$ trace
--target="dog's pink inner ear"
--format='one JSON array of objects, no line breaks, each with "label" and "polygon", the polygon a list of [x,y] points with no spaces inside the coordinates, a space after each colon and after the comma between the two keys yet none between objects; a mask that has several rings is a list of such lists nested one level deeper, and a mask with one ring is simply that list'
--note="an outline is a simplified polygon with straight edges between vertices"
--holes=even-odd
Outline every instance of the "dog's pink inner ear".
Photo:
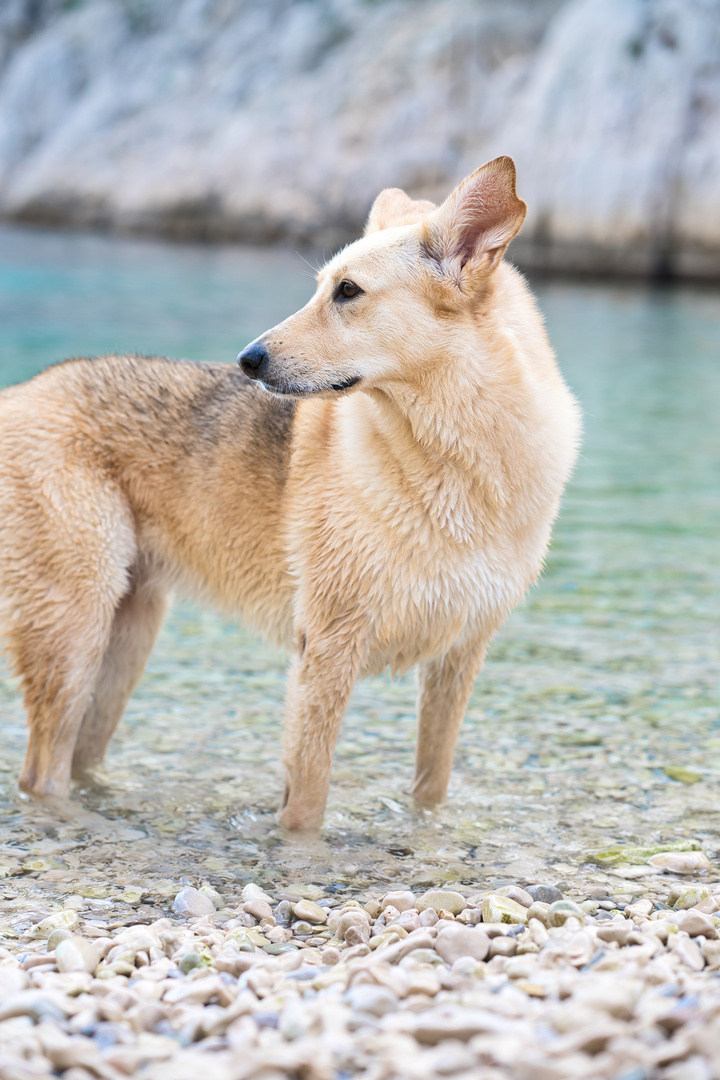
[{"label": "dog's pink inner ear", "polygon": [[436,209],[435,204],[426,200],[412,200],[405,192],[398,188],[389,188],[382,191],[375,200],[371,209],[365,229],[365,236],[385,229],[403,225],[416,224],[422,220]]},{"label": "dog's pink inner ear", "polygon": [[426,252],[439,262],[447,273],[455,277],[462,272],[488,270],[498,264],[507,246],[520,229],[526,213],[526,204],[517,197],[515,186],[516,175],[514,163],[510,157],[500,157],[483,166],[464,181],[428,220],[424,233],[423,241]]}]

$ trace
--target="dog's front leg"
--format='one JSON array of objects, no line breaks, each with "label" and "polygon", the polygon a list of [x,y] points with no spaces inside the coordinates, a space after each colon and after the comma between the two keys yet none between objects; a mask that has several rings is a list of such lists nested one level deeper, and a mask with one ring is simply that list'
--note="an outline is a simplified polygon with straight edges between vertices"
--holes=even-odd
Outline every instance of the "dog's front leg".
[{"label": "dog's front leg", "polygon": [[356,647],[333,639],[320,637],[314,640],[308,640],[300,656],[296,657],[291,668],[288,687],[285,737],[286,784],[281,813],[282,824],[292,830],[317,829],[321,826],[328,792],[333,754],[344,712],[359,670],[359,656]]},{"label": "dog's front leg", "polygon": [[419,696],[418,701],[418,736],[415,775],[411,793],[420,804],[430,806],[441,803],[446,796],[456,742],[473,685],[483,663],[487,642],[483,640],[462,648],[453,649],[438,659],[418,665]]}]

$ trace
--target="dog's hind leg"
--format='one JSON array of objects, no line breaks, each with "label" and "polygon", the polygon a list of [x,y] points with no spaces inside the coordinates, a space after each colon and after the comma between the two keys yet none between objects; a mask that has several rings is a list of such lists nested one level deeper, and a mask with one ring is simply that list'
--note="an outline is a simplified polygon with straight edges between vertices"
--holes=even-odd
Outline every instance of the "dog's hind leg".
[{"label": "dog's hind leg", "polygon": [[129,592],[123,597],[115,611],[108,641],[93,690],[83,716],[72,759],[72,776],[79,777],[90,767],[102,761],[109,742],[125,709],[127,702],[143,672],[167,608],[168,591],[149,576],[136,572]]},{"label": "dog's hind leg", "polygon": [[411,792],[419,804],[430,806],[441,803],[446,796],[458,734],[475,680],[482,666],[487,642],[481,641],[464,648],[453,649],[438,659],[418,665],[419,696],[418,701],[418,735],[415,774]]},{"label": "dog's hind leg", "polygon": [[50,626],[48,618],[43,626],[25,624],[16,628],[11,641],[17,668],[22,674],[30,733],[25,760],[19,781],[20,788],[41,797],[65,797],[69,790],[72,758],[76,740],[90,695],[94,687],[110,632],[112,612],[96,612],[89,605],[74,603],[69,599],[60,605],[64,609],[62,623]]},{"label": "dog's hind leg", "polygon": [[18,468],[8,475],[4,488],[0,487],[0,548],[5,554],[0,566],[5,635],[15,668],[22,679],[30,736],[19,786],[38,796],[66,797],[69,787],[76,740],[110,640],[116,606],[129,589],[130,570],[137,558],[134,518],[123,494],[103,474],[59,454],[55,460],[48,456],[43,475],[26,475]]}]

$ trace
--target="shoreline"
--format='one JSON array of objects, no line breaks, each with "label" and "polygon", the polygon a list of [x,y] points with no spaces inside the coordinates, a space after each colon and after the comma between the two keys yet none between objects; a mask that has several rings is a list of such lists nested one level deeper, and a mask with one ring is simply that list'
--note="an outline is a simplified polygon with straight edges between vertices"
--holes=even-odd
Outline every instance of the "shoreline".
[{"label": "shoreline", "polygon": [[[66,218],[14,216],[0,213],[0,227],[40,234],[72,235],[192,248],[224,249],[246,249],[250,251],[295,253],[313,259],[318,266],[333,253],[362,235],[363,225],[329,228],[325,231],[311,230],[299,234],[270,229],[266,234],[228,227],[224,232],[221,224],[208,228],[196,220],[181,228],[169,226],[160,219],[152,225],[104,220],[85,220],[71,216]],[[589,285],[631,282],[654,287],[685,285],[702,289],[712,289],[720,285],[720,251],[696,257],[679,255],[677,269],[665,262],[653,270],[649,253],[638,249],[616,252],[571,246],[564,250],[556,245],[542,246],[533,241],[524,242],[521,237],[508,248],[507,259],[527,276]]]}]

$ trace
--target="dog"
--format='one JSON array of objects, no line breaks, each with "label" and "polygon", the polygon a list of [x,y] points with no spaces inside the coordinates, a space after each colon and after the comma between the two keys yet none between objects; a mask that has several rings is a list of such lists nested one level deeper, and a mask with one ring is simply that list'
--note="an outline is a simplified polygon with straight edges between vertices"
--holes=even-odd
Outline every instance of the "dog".
[{"label": "dog", "polygon": [[349,695],[357,680],[387,668],[397,673],[417,665],[419,691],[416,766],[412,792],[419,804],[434,805],[445,799],[459,727],[491,636],[540,573],[563,490],[574,466],[579,442],[579,409],[557,368],[541,317],[523,277],[502,257],[526,216],[511,158],[501,157],[476,170],[438,207],[392,188],[381,193],[371,209],[364,236],[333,257],[318,274],[316,293],[306,306],[243,349],[236,367],[132,356],[69,359],[0,394],[0,624],[11,660],[22,681],[30,734],[20,787],[43,799],[66,799],[72,779],[99,763],[151,651],[173,588],[232,613],[291,651],[285,737],[286,784],[280,819],[289,829],[316,829],[322,824],[334,749]]}]

